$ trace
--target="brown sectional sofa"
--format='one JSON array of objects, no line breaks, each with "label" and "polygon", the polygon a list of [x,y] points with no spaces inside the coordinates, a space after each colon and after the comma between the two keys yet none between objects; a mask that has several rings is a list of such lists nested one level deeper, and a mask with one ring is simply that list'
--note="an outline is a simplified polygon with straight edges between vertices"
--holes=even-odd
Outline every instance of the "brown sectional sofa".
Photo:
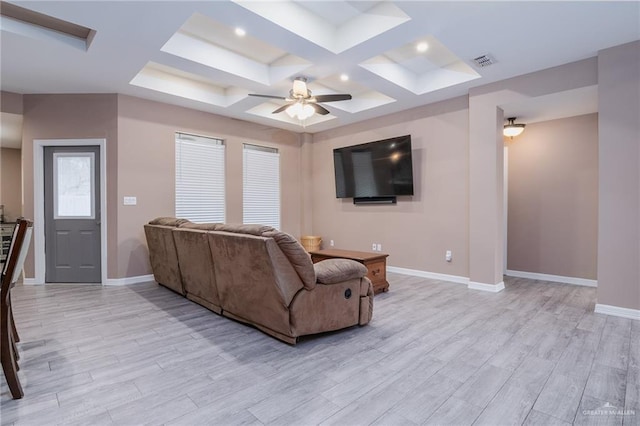
[{"label": "brown sectional sofa", "polygon": [[268,334],[288,343],[295,344],[299,336],[336,330],[356,325],[365,325],[370,321],[373,310],[373,289],[365,267],[357,262],[344,259],[332,259],[313,264],[308,254],[292,236],[267,226],[256,225],[196,224],[184,219],[168,218],[156,218],[144,226],[149,250],[150,260],[155,279],[158,283],[217,313],[254,326]]}]

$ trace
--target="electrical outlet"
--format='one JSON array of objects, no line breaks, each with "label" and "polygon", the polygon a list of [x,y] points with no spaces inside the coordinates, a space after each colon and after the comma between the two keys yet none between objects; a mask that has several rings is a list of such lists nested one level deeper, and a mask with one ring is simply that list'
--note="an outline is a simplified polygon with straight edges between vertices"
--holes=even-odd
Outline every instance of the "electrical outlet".
[{"label": "electrical outlet", "polygon": [[137,197],[133,196],[124,196],[123,199],[123,205],[137,205]]},{"label": "electrical outlet", "polygon": [[382,251],[382,247],[380,243],[378,243],[376,249],[379,253],[380,252]]},{"label": "electrical outlet", "polygon": [[372,243],[372,251],[376,251],[376,243]]},{"label": "electrical outlet", "polygon": [[452,252],[451,250],[447,250],[445,255],[445,259],[447,262],[451,262],[452,260]]},{"label": "electrical outlet", "polygon": [[330,240],[330,246],[333,247],[334,247],[334,240]]}]

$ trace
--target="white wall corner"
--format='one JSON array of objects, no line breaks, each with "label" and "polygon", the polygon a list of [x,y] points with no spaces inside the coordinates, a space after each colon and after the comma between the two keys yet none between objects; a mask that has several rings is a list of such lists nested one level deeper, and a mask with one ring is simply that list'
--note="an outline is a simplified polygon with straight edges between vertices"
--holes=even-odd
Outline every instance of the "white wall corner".
[{"label": "white wall corner", "polygon": [[614,316],[636,320],[640,320],[640,310],[634,309],[624,308],[610,305],[600,304],[596,304],[595,307],[594,312],[597,313]]},{"label": "white wall corner", "polygon": [[485,291],[497,293],[505,289],[504,282],[500,282],[496,284],[488,284],[469,281],[468,286],[469,289]]},{"label": "white wall corner", "polygon": [[115,279],[107,279],[106,285],[111,286],[123,286],[142,283],[150,282],[154,282],[154,278],[152,274],[144,275]]}]

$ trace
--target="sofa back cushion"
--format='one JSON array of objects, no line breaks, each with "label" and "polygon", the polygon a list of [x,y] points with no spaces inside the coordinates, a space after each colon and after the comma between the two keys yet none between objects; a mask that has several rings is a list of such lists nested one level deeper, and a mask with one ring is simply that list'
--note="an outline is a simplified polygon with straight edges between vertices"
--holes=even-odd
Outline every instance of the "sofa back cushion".
[{"label": "sofa back cushion", "polygon": [[256,224],[221,224],[215,228],[216,230],[226,232],[245,234],[260,236],[265,232],[274,231],[275,229],[271,226]]},{"label": "sofa back cushion", "polygon": [[172,217],[159,217],[154,219],[149,222],[150,225],[157,225],[173,227],[177,227],[181,225],[187,223],[191,222],[187,219],[183,219]]},{"label": "sofa back cushion", "polygon": [[145,234],[149,251],[150,262],[155,280],[159,283],[183,295],[185,294],[182,282],[176,249],[172,233],[174,226],[168,226],[148,224],[144,226]]},{"label": "sofa back cushion", "polygon": [[284,254],[295,270],[306,289],[311,290],[316,286],[316,276],[314,267],[310,255],[306,252],[302,246],[294,237],[287,233],[276,230],[272,230],[262,233],[262,236],[274,239],[280,249]]},{"label": "sofa back cushion", "polygon": [[220,309],[220,304],[216,282],[213,263],[206,230],[191,229],[187,229],[180,227],[172,231],[175,243],[183,286],[186,294],[195,296],[213,306],[208,306],[212,309]]},{"label": "sofa back cushion", "polygon": [[179,225],[179,228],[183,229],[191,229],[207,231],[214,231],[218,229],[218,227],[222,224],[218,223],[194,223],[189,221]]},{"label": "sofa back cushion", "polygon": [[207,233],[212,256],[222,309],[246,321],[263,325],[282,334],[290,335],[290,328],[288,307],[296,293],[304,287],[292,266],[282,253],[273,239],[246,234],[216,231]]}]

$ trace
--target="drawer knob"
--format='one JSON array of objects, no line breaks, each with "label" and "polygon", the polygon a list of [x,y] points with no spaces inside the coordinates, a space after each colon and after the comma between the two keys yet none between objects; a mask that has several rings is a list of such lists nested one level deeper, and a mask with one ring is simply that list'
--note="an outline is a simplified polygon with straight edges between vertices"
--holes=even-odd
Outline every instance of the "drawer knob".
[{"label": "drawer knob", "polygon": [[379,269],[372,270],[372,274],[375,275],[379,274],[380,273],[380,269],[378,268]]}]

